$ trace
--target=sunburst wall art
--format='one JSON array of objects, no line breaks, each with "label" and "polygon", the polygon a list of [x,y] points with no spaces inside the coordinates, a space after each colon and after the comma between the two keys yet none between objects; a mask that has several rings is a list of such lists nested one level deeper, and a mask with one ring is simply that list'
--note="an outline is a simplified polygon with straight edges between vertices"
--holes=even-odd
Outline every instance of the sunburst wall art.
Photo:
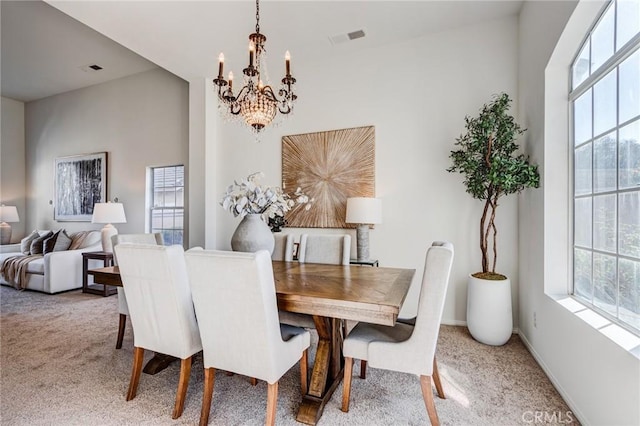
[{"label": "sunburst wall art", "polygon": [[346,201],[348,197],[375,197],[375,137],[374,126],[362,127],[286,136],[282,137],[282,186],[287,191],[293,191],[299,187],[314,200],[310,210],[305,210],[304,205],[298,205],[286,214],[286,218],[288,227],[319,228],[351,228],[355,225],[345,223]]}]

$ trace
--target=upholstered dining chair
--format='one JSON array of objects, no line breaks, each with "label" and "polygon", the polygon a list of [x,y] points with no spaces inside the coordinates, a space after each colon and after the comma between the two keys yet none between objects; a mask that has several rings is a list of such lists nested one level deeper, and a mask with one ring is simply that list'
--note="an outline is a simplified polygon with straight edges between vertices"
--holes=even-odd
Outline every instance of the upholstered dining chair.
[{"label": "upholstered dining chair", "polygon": [[203,349],[194,311],[183,249],[180,245],[162,246],[147,244],[121,243],[113,247],[118,258],[120,271],[134,333],[134,358],[130,382],[126,398],[127,402],[135,398],[142,368],[144,351],[149,350],[176,357],[181,359],[180,375],[172,417],[174,419],[180,417],[184,408],[184,403],[190,375],[192,356]]},{"label": "upholstered dining chair", "polygon": [[419,375],[423,397],[431,425],[439,425],[431,384],[432,377],[439,396],[445,398],[438,371],[435,354],[441,319],[454,253],[452,244],[445,242],[434,242],[427,251],[415,325],[396,322],[393,327],[363,323],[357,324],[343,342],[343,351],[345,358],[342,410],[347,413],[349,409],[353,362],[354,358],[367,361],[371,367]]},{"label": "upholstered dining chair", "polygon": [[203,359],[205,370],[204,389],[200,425],[207,425],[213,393],[215,368],[256,378],[268,382],[266,425],[273,425],[275,421],[279,378],[300,360],[300,371],[302,394],[307,392],[307,351],[310,344],[310,333],[304,329],[279,324],[273,271],[269,251],[263,250],[253,253],[225,252],[206,250],[188,250],[185,255],[194,304],[203,345]]},{"label": "upholstered dining chair", "polygon": [[293,254],[294,236],[291,234],[287,234],[280,232],[274,234],[275,243],[273,252],[271,258],[276,261],[293,261]]},{"label": "upholstered dining chair", "polygon": [[[300,238],[300,243],[298,251],[298,261],[302,263],[313,263],[343,265],[350,265],[351,238],[349,234],[338,234],[334,235],[324,234],[302,234]],[[311,315],[281,311],[280,314],[280,322],[295,326],[307,328],[315,328],[315,324]],[[342,327],[343,335],[346,336],[347,330],[346,321],[342,320]]]},{"label": "upholstered dining chair", "polygon": [[326,234],[302,234],[300,240],[299,253],[298,260],[303,263],[317,263],[326,264],[349,265],[351,245],[351,238],[349,234],[328,235]]},{"label": "upholstered dining chair", "polygon": [[[161,233],[143,233],[139,234],[117,234],[112,236],[112,246],[126,242],[131,243],[152,244],[163,245],[163,237]],[[126,326],[126,320],[129,313],[126,297],[122,287],[118,287],[117,290],[118,303],[119,321],[119,325],[117,338],[116,349],[121,349]],[[113,263],[117,266],[117,257],[114,251]]]}]

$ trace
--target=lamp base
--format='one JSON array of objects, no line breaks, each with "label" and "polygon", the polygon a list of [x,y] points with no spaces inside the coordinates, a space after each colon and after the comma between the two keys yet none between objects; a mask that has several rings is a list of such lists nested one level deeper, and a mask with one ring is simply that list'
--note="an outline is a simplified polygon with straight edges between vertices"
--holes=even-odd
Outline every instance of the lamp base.
[{"label": "lamp base", "polygon": [[102,247],[104,252],[111,253],[113,252],[113,248],[111,236],[118,234],[118,230],[111,224],[107,224],[102,228],[101,233]]},{"label": "lamp base", "polygon": [[356,229],[357,247],[357,261],[368,261],[370,256],[369,253],[369,224],[358,224]]},{"label": "lamp base", "polygon": [[1,222],[3,223],[0,223],[0,245],[3,245],[10,244],[12,231],[11,226],[5,222]]}]

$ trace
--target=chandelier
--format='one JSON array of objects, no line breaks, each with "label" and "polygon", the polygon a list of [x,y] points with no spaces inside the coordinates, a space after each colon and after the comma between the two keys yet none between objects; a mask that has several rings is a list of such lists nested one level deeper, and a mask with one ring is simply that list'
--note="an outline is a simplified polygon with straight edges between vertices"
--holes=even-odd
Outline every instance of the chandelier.
[{"label": "chandelier", "polygon": [[293,92],[292,86],[297,82],[290,73],[290,55],[288,50],[285,55],[285,64],[286,72],[285,77],[281,80],[282,84],[277,97],[269,84],[266,68],[266,61],[265,48],[266,36],[260,33],[259,20],[259,0],[256,0],[256,21],[255,32],[249,36],[249,63],[247,68],[243,69],[243,86],[235,95],[233,89],[233,73],[229,72],[227,81],[223,75],[224,55],[220,52],[218,75],[213,81],[217,88],[220,107],[228,118],[237,118],[247,124],[256,135],[273,121],[279,111],[283,116],[291,113],[297,97]]}]

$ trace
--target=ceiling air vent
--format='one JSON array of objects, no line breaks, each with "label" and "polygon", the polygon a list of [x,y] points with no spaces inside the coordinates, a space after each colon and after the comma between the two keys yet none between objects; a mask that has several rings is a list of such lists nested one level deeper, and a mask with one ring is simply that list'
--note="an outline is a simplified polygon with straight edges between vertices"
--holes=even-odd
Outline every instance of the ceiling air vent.
[{"label": "ceiling air vent", "polygon": [[358,31],[351,32],[347,34],[349,40],[353,40],[364,37],[365,35],[364,31],[362,30],[356,30]]},{"label": "ceiling air vent", "polygon": [[336,35],[329,37],[331,43],[334,45],[342,44],[350,41],[365,37],[366,34],[363,28],[358,30],[343,34]]},{"label": "ceiling air vent", "polygon": [[93,64],[89,65],[81,66],[80,69],[85,72],[89,72],[91,73],[96,72],[103,69],[102,67],[96,64]]}]

